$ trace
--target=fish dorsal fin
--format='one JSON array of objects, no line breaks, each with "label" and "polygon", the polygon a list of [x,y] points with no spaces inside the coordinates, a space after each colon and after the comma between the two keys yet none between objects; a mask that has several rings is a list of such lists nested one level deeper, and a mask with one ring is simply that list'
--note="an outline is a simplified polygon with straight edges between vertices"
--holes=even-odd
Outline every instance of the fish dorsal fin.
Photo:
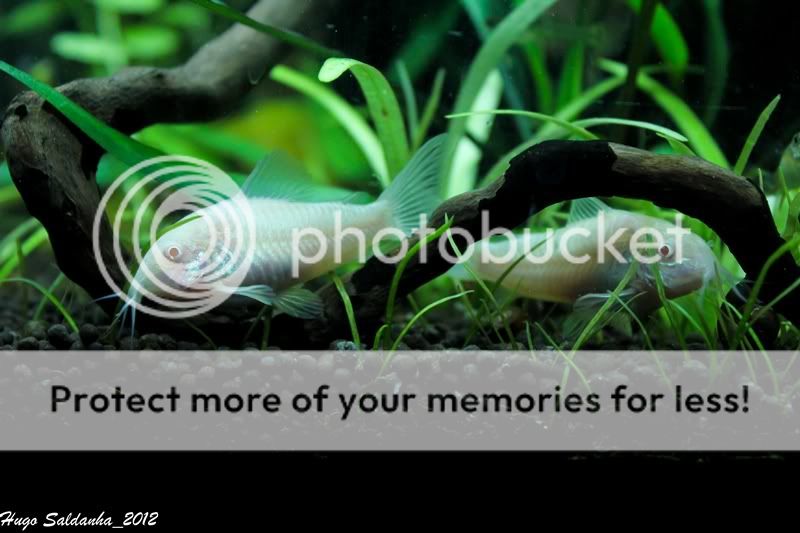
[{"label": "fish dorsal fin", "polygon": [[266,198],[296,202],[329,202],[336,201],[350,203],[365,203],[369,200],[368,195],[343,189],[313,183],[308,175],[300,165],[284,152],[276,150],[262,158],[245,181],[241,189],[244,195],[249,198]]},{"label": "fish dorsal fin", "polygon": [[568,223],[594,218],[602,211],[609,211],[611,208],[606,204],[600,200],[594,197],[589,197],[572,200],[569,214]]}]

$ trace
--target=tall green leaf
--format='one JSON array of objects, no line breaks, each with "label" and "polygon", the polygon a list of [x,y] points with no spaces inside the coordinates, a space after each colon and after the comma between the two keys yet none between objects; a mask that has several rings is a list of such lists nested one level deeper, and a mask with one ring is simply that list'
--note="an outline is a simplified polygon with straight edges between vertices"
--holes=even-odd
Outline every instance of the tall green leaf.
[{"label": "tall green leaf", "polygon": [[381,183],[385,188],[391,182],[382,146],[378,138],[362,116],[346,101],[332,90],[312,78],[286,66],[278,65],[271,70],[270,75],[272,79],[292,88],[314,100],[333,115],[352,137],[363,153]]},{"label": "tall green leaf", "polygon": [[319,72],[318,77],[321,82],[329,83],[337,79],[346,71],[351,71],[356,78],[366,99],[369,110],[379,138],[383,147],[387,166],[390,176],[396,176],[402,169],[408,160],[409,154],[408,140],[400,107],[396,97],[389,83],[379,70],[369,65],[353,59],[343,58],[330,58],[323,65]]},{"label": "tall green leaf", "polygon": [[424,141],[430,126],[438,109],[444,85],[445,77],[445,70],[439,69],[436,74],[431,90],[430,94],[422,113],[417,130],[414,134],[412,148],[414,151],[422,145]]},{"label": "tall green leaf", "polygon": [[[475,100],[490,73],[495,70],[507,52],[519,39],[523,32],[549,8],[554,4],[556,0],[529,0],[512,11],[489,35],[469,68],[454,106],[454,113],[462,113],[470,111]],[[461,118],[451,121],[448,131],[449,134],[441,176],[446,177],[450,176],[453,159],[457,146],[466,130],[467,118]],[[463,180],[456,179],[449,183],[445,183],[445,195],[450,197],[469,190],[476,184]]]},{"label": "tall green leaf", "polygon": [[768,120],[780,101],[781,97],[779,94],[773,99],[761,113],[746,140],[739,157],[734,166],[734,172],[741,175],[744,171],[753,149],[761,135]]}]

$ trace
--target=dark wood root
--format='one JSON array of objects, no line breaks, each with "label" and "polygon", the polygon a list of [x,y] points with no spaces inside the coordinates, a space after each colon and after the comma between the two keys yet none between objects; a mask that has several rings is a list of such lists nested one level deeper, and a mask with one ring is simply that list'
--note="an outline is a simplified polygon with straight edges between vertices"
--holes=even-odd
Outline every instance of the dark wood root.
[{"label": "dark wood root", "polygon": [[[483,189],[452,198],[438,208],[431,221],[432,228],[442,226],[446,214],[454,217],[453,231],[465,231],[478,241],[481,236],[481,212],[489,212],[489,229],[519,227],[533,214],[558,202],[592,196],[615,196],[649,200],[665,208],[672,208],[703,221],[716,232],[729,247],[751,280],[756,278],[767,260],[784,242],[778,233],[763,193],[748,180],[698,158],[654,154],[626,146],[602,141],[548,141],[532,147],[512,160],[508,169],[499,180]],[[375,332],[382,322],[389,287],[395,271],[395,266],[372,259],[349,280],[348,289],[356,311],[361,335],[367,337]],[[327,314],[324,320],[305,323],[305,339],[320,347],[332,339],[349,337],[349,327],[339,295],[332,288],[323,294],[327,305]],[[402,278],[397,296],[403,296],[447,271],[451,265],[444,260],[436,242],[427,245],[427,261],[424,265],[413,259]],[[800,276],[800,269],[788,253],[777,260],[769,272],[760,298],[766,302],[776,296]],[[781,301],[775,308],[791,321],[800,322],[800,294],[796,290]],[[457,245],[463,250],[465,240],[456,238]]]},{"label": "dark wood root", "polygon": [[[111,292],[96,266],[92,243],[92,227],[100,196],[94,179],[97,165],[103,151],[35,93],[24,92],[13,98],[0,123],[0,136],[12,177],[30,213],[42,222],[47,231],[59,269],[96,298]],[[283,48],[279,42],[247,27],[236,25],[203,47],[183,65],[173,68],[138,67],[125,69],[111,77],[74,80],[58,88],[65,95],[114,128],[125,133],[133,133],[151,124],[212,120],[235,109]],[[316,0],[298,3],[292,0],[261,0],[247,13],[254,19],[287,28],[297,28],[302,22],[324,16],[333,0]],[[116,283],[124,285],[123,277],[113,257],[110,225],[106,222],[102,225],[100,248],[104,261]],[[113,307],[114,301],[105,301],[106,306]]]}]

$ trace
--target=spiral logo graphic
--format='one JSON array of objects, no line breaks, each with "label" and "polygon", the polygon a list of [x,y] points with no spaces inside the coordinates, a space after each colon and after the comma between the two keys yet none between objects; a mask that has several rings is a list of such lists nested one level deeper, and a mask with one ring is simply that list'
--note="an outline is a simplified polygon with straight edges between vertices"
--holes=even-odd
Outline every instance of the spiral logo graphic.
[{"label": "spiral logo graphic", "polygon": [[[129,305],[152,315],[165,318],[185,318],[205,313],[224,302],[244,280],[251,266],[255,249],[255,221],[250,204],[234,180],[223,171],[210,163],[187,156],[163,156],[143,161],[119,176],[103,195],[93,225],[93,245],[96,263],[107,284]],[[107,206],[112,197],[116,199],[118,190],[123,194],[112,223],[114,259],[125,277],[129,288],[127,292],[115,282],[104,263],[100,250],[100,227]],[[132,217],[130,239],[136,271],[128,269],[122,250],[123,219]],[[178,213],[186,215],[159,235],[159,228],[168,217]],[[140,243],[140,236],[143,229],[148,232],[150,247],[144,254]]]}]

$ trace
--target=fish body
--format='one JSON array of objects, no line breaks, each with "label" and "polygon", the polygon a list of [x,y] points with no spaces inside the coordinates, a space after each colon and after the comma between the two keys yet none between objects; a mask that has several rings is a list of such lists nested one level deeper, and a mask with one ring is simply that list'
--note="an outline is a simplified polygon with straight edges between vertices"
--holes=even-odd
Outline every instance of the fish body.
[{"label": "fish body", "polygon": [[[319,277],[343,264],[359,259],[360,239],[353,234],[346,235],[340,240],[338,253],[332,238],[336,233],[336,219],[341,220],[341,229],[356,228],[367,244],[371,243],[378,232],[387,228],[396,228],[390,203],[381,200],[365,205],[359,205],[335,202],[313,203],[297,203],[289,201],[258,198],[250,202],[256,221],[256,244],[253,262],[242,285],[266,284],[278,291]],[[309,263],[298,262],[297,274],[292,273],[293,256],[299,252],[304,257],[311,258],[322,254],[319,259]],[[295,231],[299,228],[314,228],[327,238],[325,245],[312,234],[298,236]]]},{"label": "fish body", "polygon": [[218,293],[248,297],[292,315],[304,318],[318,316],[322,310],[320,298],[300,285],[356,260],[365,260],[377,237],[408,235],[420,225],[420,217],[429,214],[437,204],[438,180],[444,136],[438,136],[424,145],[378,199],[365,205],[336,201],[301,201],[309,195],[301,189],[265,193],[275,166],[269,158],[258,165],[243,186],[240,194],[194,212],[182,223],[159,238],[147,252],[137,271],[128,294],[128,302],[135,307],[145,297],[166,302],[175,294],[202,290],[209,287]]},{"label": "fish body", "polygon": [[[606,206],[594,216],[577,220],[556,231],[516,234],[511,238],[480,242],[467,252],[469,266],[479,278],[497,282],[522,255],[526,256],[504,277],[501,285],[528,298],[561,303],[591,302],[600,306],[617,287],[636,260],[632,248],[636,242],[647,243],[636,233],[646,227],[664,237],[663,242],[652,241],[653,255],[646,259],[647,264],[640,264],[625,292],[630,298],[634,296],[636,311],[648,312],[659,306],[657,286],[651,263],[657,263],[667,298],[675,298],[706,287],[717,271],[717,261],[707,243],[692,233],[679,234],[675,225],[661,219],[626,211],[610,209]],[[466,278],[468,274],[462,271],[456,276]]]}]

